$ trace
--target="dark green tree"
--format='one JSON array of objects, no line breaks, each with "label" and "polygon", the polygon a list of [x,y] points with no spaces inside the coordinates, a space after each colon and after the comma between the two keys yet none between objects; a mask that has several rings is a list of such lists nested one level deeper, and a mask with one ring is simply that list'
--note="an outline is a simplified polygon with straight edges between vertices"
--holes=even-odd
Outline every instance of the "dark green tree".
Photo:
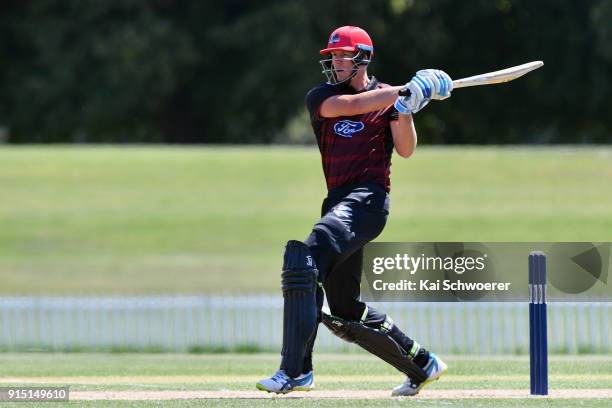
[{"label": "dark green tree", "polygon": [[375,42],[375,57],[369,71],[387,83],[406,83],[418,68],[440,67],[456,78],[541,59],[546,67],[510,84],[456,91],[449,101],[433,103],[417,115],[421,143],[609,143],[611,106],[606,100],[612,89],[612,29],[612,3],[605,0],[582,1],[474,0],[463,2],[448,0],[378,0],[363,2],[316,0],[308,2],[273,0],[184,1],[178,0],[5,0],[0,5],[0,125],[8,126],[11,142],[115,142],[264,143],[282,139],[287,122],[304,113],[304,97],[309,88],[321,82],[318,52],[335,26],[357,24],[369,31]]}]

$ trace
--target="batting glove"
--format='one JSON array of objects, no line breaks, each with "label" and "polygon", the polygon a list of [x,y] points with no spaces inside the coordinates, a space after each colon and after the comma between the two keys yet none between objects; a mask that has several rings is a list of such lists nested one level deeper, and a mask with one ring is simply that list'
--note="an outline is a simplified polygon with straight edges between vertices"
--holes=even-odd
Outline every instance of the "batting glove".
[{"label": "batting glove", "polygon": [[451,92],[453,89],[453,84],[452,80],[448,74],[441,70],[433,69],[425,69],[417,72],[417,75],[423,76],[429,78],[434,85],[435,89],[431,97],[433,99],[438,100],[442,100],[447,98],[451,96]]},{"label": "batting glove", "polygon": [[435,85],[430,75],[420,75],[418,72],[406,86],[401,89],[399,95],[394,104],[394,107],[402,114],[409,114],[416,113],[429,103],[433,92],[435,92]]}]

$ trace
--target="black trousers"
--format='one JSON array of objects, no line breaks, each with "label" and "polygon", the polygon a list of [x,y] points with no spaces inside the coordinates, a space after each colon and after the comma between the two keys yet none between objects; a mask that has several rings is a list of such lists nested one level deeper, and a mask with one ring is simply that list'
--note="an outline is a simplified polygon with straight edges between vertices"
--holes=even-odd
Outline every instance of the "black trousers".
[{"label": "black trousers", "polygon": [[[331,313],[346,320],[360,321],[378,328],[387,317],[371,308],[366,308],[366,304],[360,300],[360,287],[362,268],[362,256],[363,246],[374,239],[383,231],[389,212],[389,197],[383,187],[373,182],[334,189],[330,191],[322,206],[321,217],[304,243],[309,246],[319,272],[319,280],[323,285]],[[312,371],[312,351],[317,333],[316,329],[307,343],[304,361],[303,372]],[[319,312],[319,319],[324,296],[323,291],[319,288],[317,294],[317,304]],[[412,342],[409,338],[401,343]],[[364,313],[367,309],[367,320]]]},{"label": "black trousers", "polygon": [[331,191],[322,204],[321,218],[315,225],[305,242],[310,248],[319,271],[319,278],[324,287],[330,309],[333,315],[350,320],[360,320],[365,304],[359,300],[362,265],[362,249],[365,244],[373,240],[383,231],[389,212],[389,196],[382,187],[373,183],[359,185],[339,188]]}]

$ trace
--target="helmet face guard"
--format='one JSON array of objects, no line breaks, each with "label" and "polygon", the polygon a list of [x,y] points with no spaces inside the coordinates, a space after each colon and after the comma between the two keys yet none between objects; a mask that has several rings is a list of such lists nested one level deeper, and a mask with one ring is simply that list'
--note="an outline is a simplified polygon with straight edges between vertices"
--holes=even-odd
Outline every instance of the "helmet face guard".
[{"label": "helmet face guard", "polygon": [[[328,84],[335,85],[341,84],[351,80],[357,73],[360,68],[369,64],[371,60],[372,47],[361,45],[357,45],[357,53],[353,57],[335,58],[332,57],[331,52],[327,55],[330,57],[319,61],[322,67],[322,73],[326,76]],[[337,60],[352,61],[353,65],[350,69],[351,73],[348,77],[340,81],[338,78],[338,72],[342,72],[333,67],[333,59]]]}]

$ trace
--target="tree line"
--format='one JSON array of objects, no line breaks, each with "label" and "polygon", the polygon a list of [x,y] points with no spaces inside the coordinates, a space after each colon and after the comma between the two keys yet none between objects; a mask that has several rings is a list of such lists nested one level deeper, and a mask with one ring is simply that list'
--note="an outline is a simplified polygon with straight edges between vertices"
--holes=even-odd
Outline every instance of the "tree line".
[{"label": "tree line", "polygon": [[324,81],[320,71],[318,50],[325,46],[329,33],[338,25],[359,25],[369,32],[375,44],[374,60],[368,70],[381,81],[396,85],[407,82],[419,68],[440,68],[457,78],[542,59],[546,66],[514,82],[502,85],[456,90],[450,100],[433,103],[415,116],[421,143],[453,144],[472,143],[605,143],[611,141],[612,104],[607,100],[612,91],[612,1],[546,0],[473,0],[462,2],[447,0],[382,0],[355,2],[332,0],[185,1],[177,0],[4,0],[0,6],[0,126],[5,127],[9,143],[104,142],[217,143],[268,143],[285,140],[288,125],[304,115],[304,96],[310,88]]}]

